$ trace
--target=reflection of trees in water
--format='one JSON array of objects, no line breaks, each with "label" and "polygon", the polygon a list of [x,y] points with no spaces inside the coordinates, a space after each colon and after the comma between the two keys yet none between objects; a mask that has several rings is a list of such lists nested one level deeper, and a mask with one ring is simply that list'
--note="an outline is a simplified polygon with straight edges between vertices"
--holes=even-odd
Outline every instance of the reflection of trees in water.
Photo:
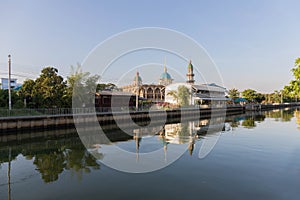
[{"label": "reflection of trees in water", "polygon": [[276,122],[277,121],[286,122],[291,121],[292,117],[293,119],[294,113],[294,112],[298,111],[297,110],[289,109],[287,110],[277,110],[266,112],[266,116],[269,118],[274,118]]},{"label": "reflection of trees in water", "polygon": [[47,154],[39,154],[35,156],[33,164],[34,164],[38,167],[35,169],[39,171],[41,175],[43,180],[47,183],[52,182],[57,180],[60,173],[62,173],[65,166],[65,160],[63,152],[59,151],[54,151]]},{"label": "reflection of trees in water", "polygon": [[265,120],[266,116],[261,114],[257,115],[254,115],[253,118],[255,122],[263,122]]},{"label": "reflection of trees in water", "polygon": [[[26,143],[24,144],[11,143],[9,144],[12,148],[11,155],[11,160],[16,159],[17,155],[22,154],[28,161],[33,159],[33,163],[36,167],[36,170],[39,171],[44,182],[49,183],[58,180],[60,174],[65,170],[70,170],[72,175],[76,174],[80,181],[83,174],[91,172],[91,170],[95,170],[100,169],[100,165],[96,161],[96,160],[85,148],[78,137],[73,137],[71,138],[61,139]],[[8,161],[8,151],[6,147],[0,147],[0,164]],[[104,156],[101,154],[100,158]]]},{"label": "reflection of trees in water", "polygon": [[233,128],[237,128],[240,124],[240,121],[236,120],[232,120],[234,121],[230,122],[230,126]]},{"label": "reflection of trees in water", "polygon": [[296,122],[298,125],[298,129],[300,129],[300,112],[297,108],[297,110],[295,110],[294,114],[296,118]]},{"label": "reflection of trees in water", "polygon": [[241,125],[246,128],[252,128],[256,127],[256,122],[263,122],[265,119],[265,115],[259,114],[253,114],[255,115],[248,116],[247,115],[243,121],[242,121]]},{"label": "reflection of trees in water", "polygon": [[242,126],[246,128],[254,128],[256,126],[255,121],[252,117],[250,118],[246,118],[246,119],[242,121]]},{"label": "reflection of trees in water", "polygon": [[90,173],[91,171],[91,169],[98,170],[96,169],[100,169],[100,165],[96,162],[94,157],[89,153],[83,149],[74,149],[66,151],[66,165],[65,169],[70,170],[71,170],[72,175],[75,174],[76,174],[80,181],[82,178],[83,173]]},{"label": "reflection of trees in water", "polygon": [[41,173],[42,179],[46,182],[51,182],[57,180],[59,175],[65,170],[70,170],[72,175],[76,174],[79,180],[81,180],[84,173],[90,173],[92,169],[97,170],[95,169],[100,169],[100,165],[97,163],[95,158],[81,145],[75,147],[59,149],[59,148],[53,151],[46,154],[41,154],[36,155],[34,159],[34,163],[37,167],[37,170]]}]

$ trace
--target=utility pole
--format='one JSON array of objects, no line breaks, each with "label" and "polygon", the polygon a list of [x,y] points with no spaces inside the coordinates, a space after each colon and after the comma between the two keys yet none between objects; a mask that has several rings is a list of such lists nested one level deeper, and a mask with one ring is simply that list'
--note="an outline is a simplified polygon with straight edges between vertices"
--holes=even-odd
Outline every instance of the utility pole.
[{"label": "utility pole", "polygon": [[9,67],[8,72],[8,88],[9,102],[8,101],[9,105],[9,109],[10,111],[12,106],[11,103],[11,55],[8,55],[8,69]]}]

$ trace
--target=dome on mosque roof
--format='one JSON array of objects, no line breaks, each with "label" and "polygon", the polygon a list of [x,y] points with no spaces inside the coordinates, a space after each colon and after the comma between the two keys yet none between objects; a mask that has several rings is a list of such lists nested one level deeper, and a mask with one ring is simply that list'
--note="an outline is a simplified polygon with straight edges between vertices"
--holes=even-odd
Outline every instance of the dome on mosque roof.
[{"label": "dome on mosque roof", "polygon": [[163,79],[170,79],[171,80],[172,79],[171,76],[167,71],[166,65],[164,68],[164,72],[162,73],[160,78]]},{"label": "dome on mosque roof", "polygon": [[[138,77],[138,81],[142,81],[142,79],[139,75]],[[134,78],[134,82],[137,78],[137,77],[136,75]]]},{"label": "dome on mosque roof", "polygon": [[170,74],[167,72],[163,72],[165,73],[162,73],[160,78],[163,79],[172,79]]}]

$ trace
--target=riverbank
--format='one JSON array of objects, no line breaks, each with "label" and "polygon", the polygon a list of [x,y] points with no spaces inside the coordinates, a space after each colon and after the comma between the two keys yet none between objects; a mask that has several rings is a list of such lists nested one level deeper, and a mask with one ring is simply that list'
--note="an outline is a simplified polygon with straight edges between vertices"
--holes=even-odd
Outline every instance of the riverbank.
[{"label": "riverbank", "polygon": [[71,128],[75,127],[74,120],[75,119],[77,125],[86,125],[95,123],[95,121],[99,122],[101,126],[106,126],[108,127],[115,126],[117,121],[118,126],[128,127],[135,123],[146,126],[151,120],[151,123],[160,122],[162,119],[168,122],[200,118],[204,119],[205,118],[225,116],[238,114],[242,114],[247,110],[255,111],[260,110],[276,109],[299,106],[299,103],[293,103],[291,104],[261,105],[251,104],[245,106],[235,105],[228,105],[227,107],[217,108],[189,108],[163,111],[165,110],[144,111],[122,112],[118,112],[110,113],[112,112],[94,113],[63,114],[57,115],[27,116],[22,116],[4,117],[0,118],[0,134],[10,133],[15,131],[36,130],[42,130]]}]

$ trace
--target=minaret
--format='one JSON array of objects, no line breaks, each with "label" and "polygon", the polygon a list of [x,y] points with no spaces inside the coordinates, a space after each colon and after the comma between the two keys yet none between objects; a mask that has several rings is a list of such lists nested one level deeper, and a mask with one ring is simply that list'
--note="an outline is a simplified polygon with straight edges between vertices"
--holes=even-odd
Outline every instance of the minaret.
[{"label": "minaret", "polygon": [[194,84],[195,80],[194,79],[193,67],[191,59],[188,66],[188,73],[186,74],[187,78],[187,83],[192,84]]},{"label": "minaret", "polygon": [[138,86],[142,85],[142,80],[140,76],[139,77],[139,73],[137,70],[136,75],[134,78],[134,83],[132,83],[136,86]]}]

